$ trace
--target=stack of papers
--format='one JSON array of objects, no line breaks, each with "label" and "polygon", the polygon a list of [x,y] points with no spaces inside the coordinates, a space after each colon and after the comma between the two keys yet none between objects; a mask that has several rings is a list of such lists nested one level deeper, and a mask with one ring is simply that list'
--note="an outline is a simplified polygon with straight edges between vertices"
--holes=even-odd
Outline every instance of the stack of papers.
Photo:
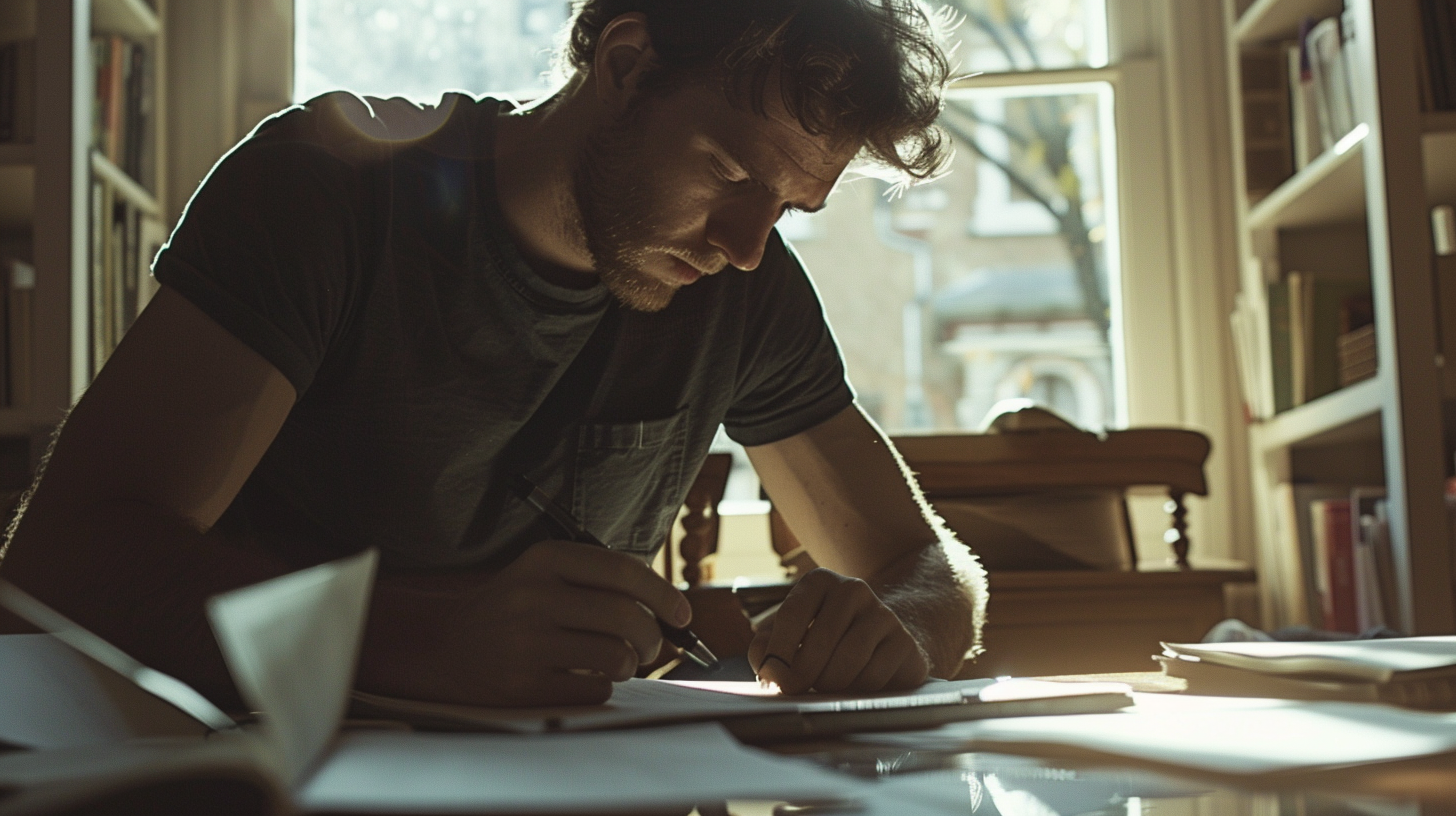
[{"label": "stack of papers", "polygon": [[1412,708],[1432,710],[1456,710],[1456,636],[1309,642],[1251,642],[1196,644],[1163,643],[1165,653],[1159,659],[1168,675],[1187,679],[1189,693],[1223,695],[1277,697],[1295,699],[1382,702]]}]

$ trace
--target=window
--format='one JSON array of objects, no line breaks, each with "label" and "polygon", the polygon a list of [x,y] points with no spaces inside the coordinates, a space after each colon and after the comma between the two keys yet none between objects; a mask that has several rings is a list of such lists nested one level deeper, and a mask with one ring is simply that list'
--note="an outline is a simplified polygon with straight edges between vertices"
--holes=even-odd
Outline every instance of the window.
[{"label": "window", "polygon": [[421,101],[435,101],[442,91],[457,89],[475,93],[490,90],[529,98],[549,88],[550,59],[556,36],[569,12],[565,0],[295,0],[295,101],[303,101],[324,92],[343,88],[371,96],[401,96]]}]

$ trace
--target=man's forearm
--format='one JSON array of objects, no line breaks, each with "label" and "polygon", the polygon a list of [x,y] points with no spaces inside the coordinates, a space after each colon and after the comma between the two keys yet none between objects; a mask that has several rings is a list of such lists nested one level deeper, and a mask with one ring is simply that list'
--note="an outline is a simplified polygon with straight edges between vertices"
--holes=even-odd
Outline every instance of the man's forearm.
[{"label": "man's forearm", "polygon": [[987,596],[984,570],[968,549],[947,532],[942,532],[941,540],[909,554],[880,572],[870,583],[887,607],[894,612],[919,643],[929,662],[932,676],[946,678],[956,675],[965,659],[979,653]]},{"label": "man's forearm", "polygon": [[21,519],[0,574],[147,665],[184,680],[223,707],[237,709],[241,704],[204,613],[205,600],[214,594],[286,573],[287,567],[259,553],[233,546],[216,533],[200,533],[180,519],[141,502],[111,501],[68,512],[44,506],[44,498]]}]

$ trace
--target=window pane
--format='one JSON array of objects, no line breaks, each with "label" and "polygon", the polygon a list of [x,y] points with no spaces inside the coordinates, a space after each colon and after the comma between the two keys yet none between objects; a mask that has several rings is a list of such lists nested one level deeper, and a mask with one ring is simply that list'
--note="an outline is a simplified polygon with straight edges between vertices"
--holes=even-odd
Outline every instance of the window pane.
[{"label": "window pane", "polygon": [[567,0],[295,0],[297,27],[295,100],[303,101],[323,92],[343,88],[374,96],[402,96],[423,101],[436,101],[444,90],[512,92],[528,97],[549,87],[545,78],[556,37],[569,12]]},{"label": "window pane", "polygon": [[1107,45],[1105,0],[932,0],[962,21],[954,34],[959,41],[960,70],[967,72],[1031,71],[1077,67],[1101,67],[1107,64]]},{"label": "window pane", "polygon": [[1115,205],[1105,181],[1112,179],[1111,88],[1102,82],[1082,85],[955,92],[941,121],[956,139],[956,160],[950,176],[886,200],[883,185],[863,179],[842,186],[824,213],[797,217],[787,232],[813,271],[862,404],[891,430],[978,428],[991,407],[1002,399],[1027,398],[1052,408],[1083,427],[1100,429],[1113,424],[1120,399],[1113,367],[1116,307]]}]

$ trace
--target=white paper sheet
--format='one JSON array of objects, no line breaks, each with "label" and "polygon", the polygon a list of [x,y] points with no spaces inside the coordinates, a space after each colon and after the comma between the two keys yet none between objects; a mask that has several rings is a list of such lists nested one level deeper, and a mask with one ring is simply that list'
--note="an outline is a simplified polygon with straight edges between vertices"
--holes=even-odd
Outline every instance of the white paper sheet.
[{"label": "white paper sheet", "polygon": [[139,737],[160,736],[200,736],[208,730],[206,726],[112,670],[47,634],[0,635],[0,742],[36,749],[55,749],[115,743]]},{"label": "white paper sheet", "polygon": [[302,788],[297,799],[304,809],[358,812],[405,812],[409,813],[618,811],[639,808],[686,806],[730,799],[789,800],[853,799],[865,790],[868,783],[823,769],[804,760],[779,757],[739,745],[719,725],[701,724],[639,730],[547,735],[429,734],[394,732],[353,732],[343,735],[326,764]]},{"label": "white paper sheet", "polygon": [[370,549],[358,555],[299,571],[209,599],[208,614],[234,680],[247,703],[264,713],[264,734],[274,743],[284,776],[290,784],[296,782],[325,748],[341,721],[351,687],[378,555]]},{"label": "white paper sheet", "polygon": [[930,749],[994,750],[998,747],[1060,746],[1146,762],[1166,767],[1235,774],[1264,774],[1411,758],[1456,750],[1456,714],[1434,714],[1372,704],[1135,694],[1136,706],[1119,713],[1048,717],[1033,717],[951,723],[936,730],[859,736],[860,740]]},{"label": "white paper sheet", "polygon": [[824,695],[785,696],[761,693],[757,683],[681,683],[633,678],[615,686],[611,699],[605,705],[551,708],[491,708],[402,700],[355,691],[354,701],[365,704],[360,713],[385,717],[395,716],[413,722],[440,725],[452,724],[484,730],[521,733],[542,733],[548,731],[582,731],[717,719],[725,717],[792,712],[815,712],[839,704],[867,707],[888,707],[914,704],[944,704],[970,699],[995,681],[979,680],[928,683],[915,691],[840,698]]}]

